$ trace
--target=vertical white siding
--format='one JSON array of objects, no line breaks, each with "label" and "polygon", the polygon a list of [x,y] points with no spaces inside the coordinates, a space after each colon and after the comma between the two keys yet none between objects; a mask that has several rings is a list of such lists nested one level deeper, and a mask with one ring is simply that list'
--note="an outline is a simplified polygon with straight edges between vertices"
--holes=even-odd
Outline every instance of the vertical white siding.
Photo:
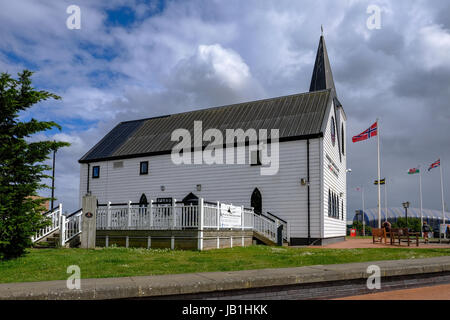
[{"label": "vertical white siding", "polygon": [[[345,236],[346,232],[347,201],[346,178],[346,151],[345,149],[341,159],[339,157],[339,147],[342,147],[341,124],[344,123],[344,139],[346,140],[346,126],[345,117],[342,112],[342,108],[336,108],[336,116],[333,105],[331,103],[331,107],[325,119],[327,119],[326,126],[324,131],[322,160],[323,166],[323,195],[323,237],[325,238],[341,236]],[[339,196],[339,219],[328,217],[328,193],[330,190]],[[337,119],[336,124],[336,141],[334,146],[332,145],[331,134],[331,118]],[[328,166],[329,162],[327,155],[330,157],[339,170],[338,177],[335,176],[330,170]],[[343,200],[344,217],[342,218],[341,200]],[[347,144],[345,140],[344,147],[346,149]],[[340,196],[341,192],[344,196]]]},{"label": "vertical white siding", "polygon": [[[270,212],[290,222],[291,237],[307,238],[307,187],[300,184],[300,178],[307,178],[306,140],[280,143],[280,166],[278,174],[273,176],[264,176],[260,174],[260,167],[248,165],[248,152],[246,152],[247,164],[243,165],[173,165],[170,155],[165,155],[119,160],[124,162],[122,168],[113,168],[113,161],[107,161],[91,163],[91,173],[93,166],[100,165],[100,178],[92,180],[90,172],[90,190],[93,195],[97,196],[100,203],[111,202],[124,202],[129,201],[138,202],[141,195],[144,192],[148,200],[160,197],[173,197],[180,200],[190,192],[211,201],[221,201],[250,207],[252,191],[257,187],[262,195],[263,212]],[[320,192],[321,188],[320,177],[321,166],[320,151],[320,139],[311,139],[310,144],[310,169],[311,237],[320,237],[320,225],[321,205]],[[80,197],[86,193],[87,179],[87,164],[82,164],[80,176]],[[149,161],[149,175],[139,175],[139,165],[141,161]],[[196,184],[202,184],[202,189],[199,193],[196,189]],[[161,191],[161,186],[165,186],[165,192]]]}]

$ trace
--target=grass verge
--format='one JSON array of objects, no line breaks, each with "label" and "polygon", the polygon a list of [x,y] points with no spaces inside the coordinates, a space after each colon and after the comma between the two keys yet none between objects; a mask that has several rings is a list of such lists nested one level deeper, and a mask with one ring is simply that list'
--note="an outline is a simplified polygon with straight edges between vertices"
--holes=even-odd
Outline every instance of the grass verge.
[{"label": "grass verge", "polygon": [[450,255],[450,249],[416,249],[386,248],[350,249],[294,248],[258,246],[242,247],[199,252],[195,251],[152,250],[127,248],[99,248],[94,250],[76,249],[30,249],[26,256],[14,260],[0,261],[0,283],[58,280],[64,280],[68,278],[67,267],[71,265],[78,265],[81,270],[81,278],[99,278],[133,276],[220,271],[230,271],[254,269],[293,267],[322,264],[337,264],[368,261],[425,258]]}]

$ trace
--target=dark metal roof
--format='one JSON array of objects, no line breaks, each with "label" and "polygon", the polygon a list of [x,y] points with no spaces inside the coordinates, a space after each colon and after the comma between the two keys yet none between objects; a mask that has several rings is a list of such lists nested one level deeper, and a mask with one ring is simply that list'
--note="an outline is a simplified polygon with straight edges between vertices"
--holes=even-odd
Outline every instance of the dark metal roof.
[{"label": "dark metal roof", "polygon": [[332,89],[335,93],[335,87],[331,67],[329,60],[324,38],[322,35],[320,39],[314,67],[310,87],[310,92],[319,91],[319,90]]},{"label": "dark metal roof", "polygon": [[256,101],[194,111],[153,118],[124,122],[119,124],[96,145],[79,160],[79,162],[89,162],[170,153],[176,142],[171,141],[171,134],[176,129],[183,128],[190,131],[192,139],[194,138],[193,131],[194,121],[202,121],[203,132],[211,127],[221,130],[225,140],[225,129],[267,129],[270,137],[270,129],[279,129],[279,135],[280,141],[301,139],[322,135],[321,129],[330,95],[330,90],[323,90],[314,92],[298,94]]}]

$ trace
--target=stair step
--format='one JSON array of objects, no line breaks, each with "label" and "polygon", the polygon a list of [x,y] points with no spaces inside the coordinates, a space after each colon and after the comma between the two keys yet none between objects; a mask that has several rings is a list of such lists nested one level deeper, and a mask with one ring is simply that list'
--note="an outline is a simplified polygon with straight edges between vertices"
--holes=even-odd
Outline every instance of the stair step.
[{"label": "stair step", "polygon": [[36,248],[54,248],[56,247],[55,243],[45,242],[47,241],[43,241],[39,242],[32,245]]}]

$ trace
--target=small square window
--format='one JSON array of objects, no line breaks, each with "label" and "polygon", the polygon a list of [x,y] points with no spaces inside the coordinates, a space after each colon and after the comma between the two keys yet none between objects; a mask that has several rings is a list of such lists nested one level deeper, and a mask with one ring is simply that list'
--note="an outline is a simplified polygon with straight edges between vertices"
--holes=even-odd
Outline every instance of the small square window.
[{"label": "small square window", "polygon": [[148,174],[148,161],[143,161],[145,162],[140,162],[140,174],[143,175]]},{"label": "small square window", "polygon": [[251,151],[251,160],[250,162],[251,166],[260,166],[262,164],[261,161],[261,151],[259,150],[254,150],[256,151]]},{"label": "small square window", "polygon": [[114,169],[123,168],[123,161],[118,161],[113,163],[113,167]]},{"label": "small square window", "polygon": [[92,172],[92,178],[99,178],[100,176],[100,166],[94,166]]}]

